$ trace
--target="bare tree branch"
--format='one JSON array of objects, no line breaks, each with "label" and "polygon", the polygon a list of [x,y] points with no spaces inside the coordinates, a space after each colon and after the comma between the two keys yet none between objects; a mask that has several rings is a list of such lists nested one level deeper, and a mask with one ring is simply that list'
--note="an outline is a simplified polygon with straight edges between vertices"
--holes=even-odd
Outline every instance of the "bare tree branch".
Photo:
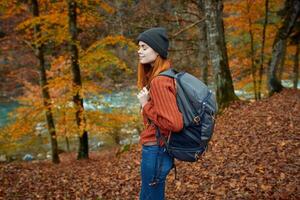
[{"label": "bare tree branch", "polygon": [[172,40],[173,39],[183,32],[184,32],[200,23],[201,22],[202,22],[206,19],[202,18],[204,19],[199,20],[192,24],[191,24],[184,28],[179,31],[171,36]]}]

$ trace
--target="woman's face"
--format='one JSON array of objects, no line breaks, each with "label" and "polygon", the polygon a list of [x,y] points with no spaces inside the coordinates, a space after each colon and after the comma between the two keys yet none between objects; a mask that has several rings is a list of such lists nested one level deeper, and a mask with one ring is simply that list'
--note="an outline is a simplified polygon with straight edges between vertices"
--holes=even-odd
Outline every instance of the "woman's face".
[{"label": "woman's face", "polygon": [[139,59],[141,64],[146,64],[150,63],[150,64],[154,63],[154,62],[156,59],[158,55],[159,54],[152,49],[152,48],[142,41],[139,41],[138,46],[139,44],[139,48],[138,53]]}]

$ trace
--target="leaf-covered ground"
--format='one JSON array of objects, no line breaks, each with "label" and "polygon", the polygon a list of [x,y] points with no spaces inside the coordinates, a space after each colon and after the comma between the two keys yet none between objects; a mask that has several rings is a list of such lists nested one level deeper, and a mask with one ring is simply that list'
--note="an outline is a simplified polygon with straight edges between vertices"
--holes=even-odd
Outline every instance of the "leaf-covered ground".
[{"label": "leaf-covered ground", "polygon": [[[178,180],[174,180],[174,171],[170,173],[167,183],[167,199],[189,200],[208,199],[300,199],[300,92],[295,90],[286,90],[268,99],[256,102],[235,102],[218,117],[214,136],[209,150],[198,163],[177,163],[177,170]],[[33,162],[29,163],[23,162],[14,162],[0,165],[0,199],[101,199],[105,200],[116,199],[128,200],[137,199],[140,185],[139,173],[140,151],[140,146],[134,145],[129,151],[116,156],[116,150],[97,152],[91,152],[91,159],[86,161],[76,161],[76,154],[61,154],[62,164],[54,165],[47,161]]]}]

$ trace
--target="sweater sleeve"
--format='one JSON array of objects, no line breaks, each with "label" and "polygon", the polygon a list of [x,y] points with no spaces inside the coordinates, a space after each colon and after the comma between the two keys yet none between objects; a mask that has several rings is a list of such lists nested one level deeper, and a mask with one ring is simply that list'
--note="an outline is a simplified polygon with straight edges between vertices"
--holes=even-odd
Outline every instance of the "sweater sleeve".
[{"label": "sweater sleeve", "polygon": [[174,84],[173,79],[168,77],[158,76],[152,80],[150,88],[150,99],[147,104],[143,108],[143,114],[151,120],[155,124],[162,129],[169,130],[173,132],[179,132],[183,127],[183,122],[182,115],[178,108],[176,100],[176,90]]}]

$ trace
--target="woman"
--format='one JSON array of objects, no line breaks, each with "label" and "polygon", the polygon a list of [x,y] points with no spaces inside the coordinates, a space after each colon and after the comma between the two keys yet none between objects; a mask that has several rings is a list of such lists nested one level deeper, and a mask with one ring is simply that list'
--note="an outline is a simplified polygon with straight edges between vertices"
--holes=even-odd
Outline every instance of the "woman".
[{"label": "woman", "polygon": [[173,166],[173,160],[166,151],[161,140],[158,141],[156,137],[157,126],[162,134],[166,138],[169,136],[170,132],[179,132],[183,127],[183,121],[182,116],[177,106],[176,99],[176,93],[175,84],[173,79],[165,76],[158,76],[161,72],[170,68],[170,61],[167,59],[169,42],[164,28],[157,27],[147,30],[139,35],[137,39],[139,47],[138,54],[139,58],[138,73],[138,86],[141,90],[137,96],[141,105],[145,128],[140,137],[140,142],[142,146],[141,177],[142,182],[140,196],[140,200],[164,200],[165,182],[166,178]]}]

